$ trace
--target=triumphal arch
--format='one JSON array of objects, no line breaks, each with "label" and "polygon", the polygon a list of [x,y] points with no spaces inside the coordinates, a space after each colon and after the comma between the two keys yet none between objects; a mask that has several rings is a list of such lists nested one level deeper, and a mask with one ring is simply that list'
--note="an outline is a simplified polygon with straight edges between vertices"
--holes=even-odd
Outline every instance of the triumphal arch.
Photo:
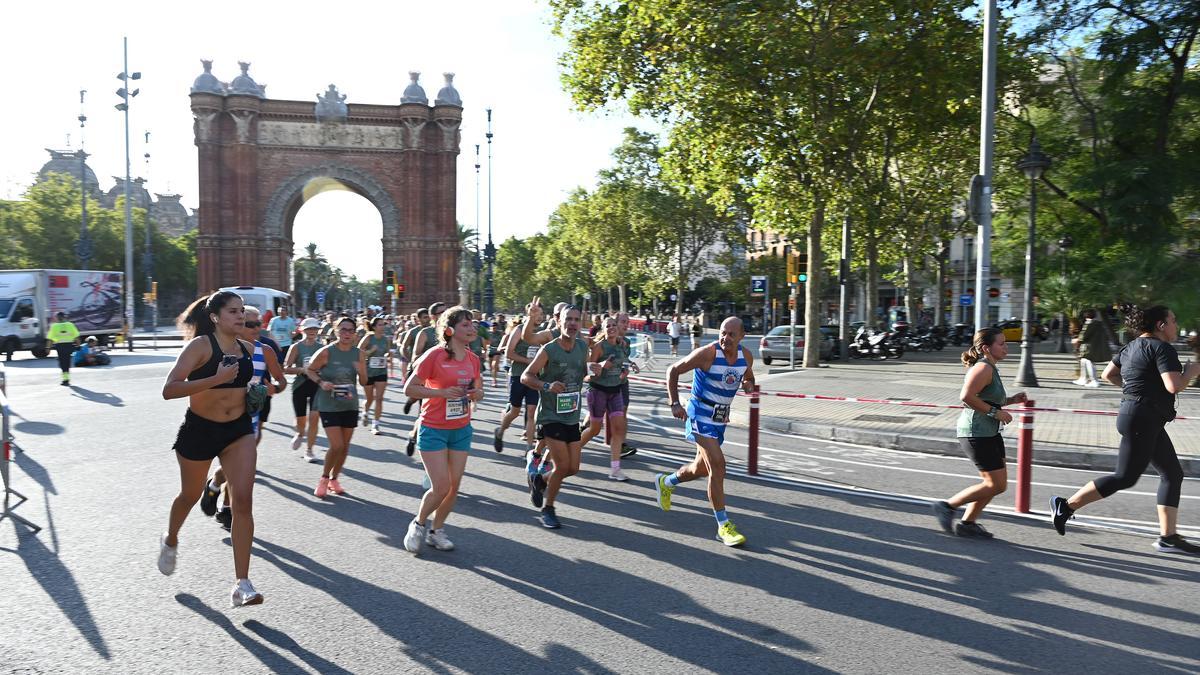
[{"label": "triumphal arch", "polygon": [[[405,311],[455,297],[460,250],[456,216],[456,162],[459,151],[462,102],[449,73],[432,106],[414,71],[398,105],[349,104],[332,84],[310,101],[268,99],[263,86],[250,77],[248,63],[240,63],[241,73],[226,84],[213,75],[210,61],[202,61],[204,71],[194,82],[190,95],[199,165],[198,288],[202,292],[224,286],[258,285],[296,292],[292,287],[293,219],[306,199],[325,189],[349,189],[368,199],[381,213],[383,269],[396,269],[407,290],[399,306]],[[331,224],[331,236],[336,236],[336,224]]]}]

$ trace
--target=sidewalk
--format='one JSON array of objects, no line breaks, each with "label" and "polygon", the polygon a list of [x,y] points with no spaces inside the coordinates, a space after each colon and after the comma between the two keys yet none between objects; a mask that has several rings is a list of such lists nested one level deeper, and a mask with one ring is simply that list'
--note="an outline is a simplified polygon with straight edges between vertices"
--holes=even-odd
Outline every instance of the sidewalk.
[{"label": "sidewalk", "polygon": [[[958,359],[961,350],[949,346],[941,352],[908,354],[900,361],[835,361],[826,368],[790,371],[778,363],[769,368],[756,361],[755,370],[762,392],[760,415],[762,428],[793,434],[917,452],[962,455],[954,433],[959,410],[862,403],[783,398],[767,395],[772,392],[784,392],[870,398],[960,406],[959,394],[964,370]],[[1099,470],[1113,469],[1120,437],[1115,428],[1115,417],[1065,413],[1044,412],[1034,414],[1034,460],[1039,463]],[[1107,383],[1095,390],[1072,384],[1077,361],[1073,355],[1054,353],[1055,343],[1039,343],[1033,360],[1040,387],[1024,389],[1038,407],[1117,411],[1121,392]],[[1167,427],[1187,476],[1200,476],[1200,420],[1175,421]],[[1009,396],[1021,390],[1013,384],[1020,359],[1019,346],[1014,345],[1011,356],[999,365]],[[1192,390],[1178,396],[1178,415],[1186,417],[1200,417],[1200,393]],[[1009,456],[1015,458],[1017,426],[1014,422],[1003,431]],[[738,425],[748,425],[748,406],[735,405],[731,420]]]}]

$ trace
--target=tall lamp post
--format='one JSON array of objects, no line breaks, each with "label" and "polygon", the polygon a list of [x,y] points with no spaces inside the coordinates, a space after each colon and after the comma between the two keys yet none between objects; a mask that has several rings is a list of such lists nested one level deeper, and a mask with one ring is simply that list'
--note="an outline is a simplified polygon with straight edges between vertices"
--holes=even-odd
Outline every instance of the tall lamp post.
[{"label": "tall lamp post", "polygon": [[1031,139],[1028,154],[1018,163],[1018,167],[1030,181],[1029,220],[1029,228],[1026,252],[1026,260],[1023,319],[1022,324],[1022,351],[1016,385],[1026,387],[1039,387],[1038,381],[1034,372],[1032,352],[1033,344],[1031,339],[1033,319],[1034,273],[1036,230],[1036,182],[1051,165],[1051,159],[1042,152],[1035,135]]},{"label": "tall lamp post", "polygon": [[479,249],[480,233],[480,144],[475,144],[475,189],[476,204],[473,263],[474,279],[474,306],[483,309],[483,286],[481,274],[482,268],[481,254]]},{"label": "tall lamp post", "polygon": [[124,113],[125,153],[124,209],[125,213],[125,283],[126,287],[125,318],[126,342],[130,351],[132,351],[132,335],[134,315],[133,234],[130,189],[129,114],[129,101],[139,93],[140,89],[128,90],[130,80],[140,80],[141,76],[140,72],[129,73],[128,62],[128,41],[126,36],[123,40],[123,54],[124,70],[116,77],[125,84],[115,92],[122,101],[114,107]]},{"label": "tall lamp post", "polygon": [[488,149],[488,165],[489,173],[487,191],[487,199],[488,239],[484,252],[484,256],[486,263],[486,270],[484,296],[484,313],[490,315],[494,313],[494,265],[496,253],[492,238],[492,140],[493,136],[491,124],[492,109],[487,107],[487,128],[486,137]]},{"label": "tall lamp post", "polygon": [[[1058,241],[1058,245],[1061,261],[1061,271],[1064,287],[1064,292],[1067,288],[1067,252],[1073,245],[1073,238],[1069,235],[1065,235]],[[1068,353],[1068,348],[1067,334],[1068,332],[1068,320],[1065,305],[1060,317],[1060,333],[1059,338],[1058,353]]]},{"label": "tall lamp post", "polygon": [[[145,223],[143,262],[143,271],[145,280],[144,291],[149,294],[153,287],[152,226],[148,212]],[[156,306],[147,306],[146,319],[147,328],[152,332],[156,332]],[[149,151],[150,131],[144,132],[145,146],[144,158],[145,162],[145,176],[148,180],[150,174],[150,155]]]},{"label": "tall lamp post", "polygon": [[80,264],[80,269],[88,269],[93,250],[91,239],[87,224],[87,196],[86,173],[86,160],[87,154],[84,150],[84,129],[87,118],[84,112],[83,107],[86,90],[80,90],[80,114],[78,118],[81,128],[79,149],[81,194],[81,227],[79,237],[75,247],[75,252]]}]

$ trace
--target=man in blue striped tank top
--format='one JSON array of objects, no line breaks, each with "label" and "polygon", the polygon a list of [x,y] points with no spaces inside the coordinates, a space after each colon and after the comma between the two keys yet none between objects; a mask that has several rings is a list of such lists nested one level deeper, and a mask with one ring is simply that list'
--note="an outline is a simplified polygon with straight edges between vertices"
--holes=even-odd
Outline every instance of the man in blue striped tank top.
[{"label": "man in blue striped tank top", "polygon": [[[680,483],[707,476],[707,492],[718,526],[717,538],[728,546],[738,546],[745,543],[745,537],[739,533],[726,514],[724,489],[725,461],[721,447],[733,400],[740,387],[749,392],[755,383],[752,371],[753,358],[748,350],[739,345],[746,332],[739,318],[729,317],[722,322],[718,341],[695,350],[683,359],[671,365],[667,372],[667,390],[672,412],[675,417],[685,421],[686,438],[696,444],[697,450],[695,459],[672,474],[658,474],[655,479],[659,504],[664,511],[669,511],[673,491]],[[678,390],[679,375],[693,371],[691,394],[686,409],[680,401]]]}]

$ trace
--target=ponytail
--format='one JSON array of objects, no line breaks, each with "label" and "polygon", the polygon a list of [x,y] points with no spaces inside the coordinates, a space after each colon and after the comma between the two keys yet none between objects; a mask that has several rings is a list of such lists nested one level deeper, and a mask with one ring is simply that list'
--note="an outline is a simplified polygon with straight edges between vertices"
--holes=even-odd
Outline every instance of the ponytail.
[{"label": "ponytail", "polygon": [[974,335],[971,347],[962,353],[961,360],[965,367],[969,368],[985,358],[984,347],[991,347],[995,342],[997,337],[1003,335],[1003,331],[995,326],[978,330]]},{"label": "ponytail", "polygon": [[206,336],[216,332],[216,326],[211,318],[211,314],[218,314],[232,299],[243,300],[240,295],[231,291],[222,291],[201,297],[191,303],[177,319],[176,324],[188,340],[198,336]]},{"label": "ponytail", "polygon": [[1135,304],[1125,304],[1120,308],[1125,315],[1126,328],[1138,336],[1144,333],[1153,333],[1156,329],[1158,324],[1167,321],[1169,314],[1169,309],[1163,305],[1156,305],[1143,310]]}]

